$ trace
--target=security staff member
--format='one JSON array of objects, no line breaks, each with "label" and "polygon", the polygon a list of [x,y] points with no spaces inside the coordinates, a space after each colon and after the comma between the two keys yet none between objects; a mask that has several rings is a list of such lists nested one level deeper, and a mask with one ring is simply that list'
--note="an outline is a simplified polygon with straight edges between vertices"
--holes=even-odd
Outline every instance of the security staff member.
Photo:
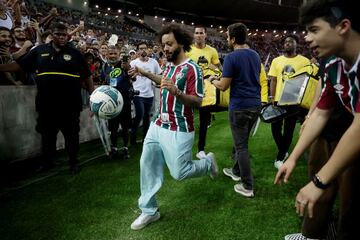
[{"label": "security staff member", "polygon": [[132,88],[132,85],[129,77],[127,73],[127,69],[124,69],[126,63],[122,63],[119,58],[120,58],[120,53],[118,49],[114,46],[109,46],[107,56],[107,61],[104,65],[101,72],[101,80],[106,82],[106,84],[116,88],[120,92],[122,96],[124,101],[122,111],[118,116],[113,119],[109,119],[109,129],[111,133],[110,137],[111,139],[111,153],[116,155],[118,151],[117,146],[117,136],[119,125],[121,123],[122,131],[122,135],[124,146],[121,153],[123,158],[127,159],[131,158],[130,157],[128,149],[129,135],[129,130],[131,126],[131,99],[129,95]]},{"label": "security staff member", "polygon": [[56,151],[56,144],[57,134],[60,129],[65,139],[65,148],[68,153],[71,173],[75,174],[79,172],[78,159],[77,157],[79,148],[79,118],[82,108],[81,87],[84,85],[90,94],[93,90],[93,84],[91,78],[89,80],[90,72],[86,63],[80,52],[71,46],[68,42],[67,28],[64,24],[58,23],[53,26],[53,41],[47,44],[39,45],[18,61],[10,64],[0,65],[0,71],[17,71],[22,70],[36,73],[37,96],[35,101],[36,109],[38,116],[36,130],[41,134],[42,140],[42,152],[41,165],[42,169],[47,169],[53,167],[53,157]]}]

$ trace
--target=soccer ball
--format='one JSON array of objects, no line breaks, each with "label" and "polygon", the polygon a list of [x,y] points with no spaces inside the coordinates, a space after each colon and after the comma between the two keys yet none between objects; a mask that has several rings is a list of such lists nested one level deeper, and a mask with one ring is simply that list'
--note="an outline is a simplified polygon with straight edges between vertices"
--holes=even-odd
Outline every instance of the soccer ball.
[{"label": "soccer ball", "polygon": [[116,89],[110,86],[104,85],[95,89],[93,92],[90,96],[90,110],[96,114],[99,118],[106,119],[110,119],[114,118],[118,115],[119,115],[123,107],[123,99],[121,93]]}]

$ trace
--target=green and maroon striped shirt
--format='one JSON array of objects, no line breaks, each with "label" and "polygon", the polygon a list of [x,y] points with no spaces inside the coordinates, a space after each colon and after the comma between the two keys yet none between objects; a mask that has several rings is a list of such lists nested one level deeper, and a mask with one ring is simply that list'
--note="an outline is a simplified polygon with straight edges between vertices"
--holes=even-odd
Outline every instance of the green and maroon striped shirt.
[{"label": "green and maroon striped shirt", "polygon": [[[194,131],[194,119],[193,108],[186,106],[174,96],[170,94],[168,90],[162,88],[160,92],[160,110],[158,116],[154,120],[155,124],[167,129],[174,131],[186,132],[190,132]],[[183,63],[176,66],[172,64],[168,64],[162,76],[171,79],[182,92],[187,95],[195,95],[203,98],[203,79],[200,67],[190,59],[188,59]]]},{"label": "green and maroon striped shirt", "polygon": [[357,59],[355,63],[351,68],[347,66],[344,60],[340,58],[333,57],[328,60],[325,69],[324,80],[325,84],[319,101],[317,105],[320,109],[332,109],[336,104],[336,98],[338,97],[342,103],[347,109],[353,113],[360,112],[360,95],[359,87],[360,65],[360,55],[359,53]]}]

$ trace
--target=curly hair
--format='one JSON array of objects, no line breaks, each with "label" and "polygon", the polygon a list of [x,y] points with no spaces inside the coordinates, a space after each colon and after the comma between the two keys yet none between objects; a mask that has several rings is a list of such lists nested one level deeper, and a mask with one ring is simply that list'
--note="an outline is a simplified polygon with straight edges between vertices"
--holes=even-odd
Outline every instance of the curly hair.
[{"label": "curly hair", "polygon": [[158,40],[161,45],[162,43],[162,41],[161,40],[163,35],[171,33],[173,33],[177,43],[183,45],[183,48],[185,52],[189,51],[191,50],[191,46],[193,42],[193,34],[191,33],[187,30],[181,25],[172,23],[172,24],[167,25],[161,29],[158,33]]}]

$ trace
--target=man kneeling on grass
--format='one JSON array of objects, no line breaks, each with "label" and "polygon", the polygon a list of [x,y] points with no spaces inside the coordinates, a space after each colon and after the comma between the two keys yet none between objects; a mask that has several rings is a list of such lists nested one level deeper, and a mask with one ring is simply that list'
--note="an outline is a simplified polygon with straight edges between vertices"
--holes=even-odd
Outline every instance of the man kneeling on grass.
[{"label": "man kneeling on grass", "polygon": [[140,182],[141,194],[138,203],[142,213],[131,225],[131,229],[136,230],[142,229],[150,223],[158,220],[160,216],[155,196],[163,182],[163,167],[165,163],[168,166],[171,176],[177,180],[181,180],[192,177],[196,177],[209,174],[213,178],[218,175],[218,169],[214,154],[210,153],[199,160],[192,160],[192,149],[194,142],[194,122],[193,107],[200,107],[203,95],[203,80],[200,67],[191,60],[187,59],[185,52],[190,50],[192,42],[192,35],[179,25],[175,24],[171,24],[163,28],[159,34],[160,39],[169,64],[167,65],[162,77],[151,73],[143,69],[136,67],[129,71],[130,76],[142,75],[161,85],[160,100],[160,110],[158,115],[151,124],[144,140],[143,149],[140,161]]}]

